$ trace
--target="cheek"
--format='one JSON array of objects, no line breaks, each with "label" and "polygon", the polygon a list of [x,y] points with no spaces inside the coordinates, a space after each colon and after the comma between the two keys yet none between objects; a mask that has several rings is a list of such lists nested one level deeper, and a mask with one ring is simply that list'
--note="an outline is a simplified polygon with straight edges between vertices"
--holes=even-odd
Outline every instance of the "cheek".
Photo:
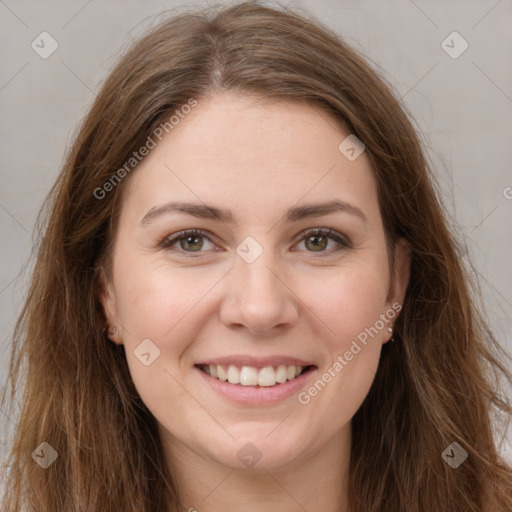
[{"label": "cheek", "polygon": [[116,290],[117,294],[119,320],[125,330],[126,342],[133,343],[140,339],[150,338],[158,345],[164,347],[172,339],[174,348],[179,349],[176,343],[185,338],[188,330],[194,326],[189,319],[198,305],[202,302],[218,280],[217,273],[207,272],[192,268],[171,268],[166,263],[151,262],[147,264],[119,260]]},{"label": "cheek", "polygon": [[306,287],[304,282],[302,296],[311,309],[310,318],[318,318],[318,338],[322,340],[319,349],[325,351],[325,365],[310,388],[305,389],[299,399],[310,419],[330,417],[332,422],[318,423],[317,428],[330,435],[343,425],[347,424],[360,407],[370,388],[379,364],[383,336],[387,333],[386,328],[391,322],[392,316],[386,317],[386,300],[388,291],[387,268],[376,262],[372,265],[361,265],[361,269],[346,271],[330,272],[328,278],[309,280],[310,286]]},{"label": "cheek", "polygon": [[[169,413],[169,404],[188,404],[191,398],[181,383],[192,364],[190,350],[205,325],[216,312],[210,298],[215,294],[216,285],[227,269],[206,270],[198,268],[171,268],[169,264],[154,262],[147,263],[124,260],[120,258],[117,267],[116,285],[119,321],[121,326],[127,361],[133,382],[142,399],[155,417],[164,419]],[[189,413],[204,421],[201,410],[193,407],[182,411],[183,420]]]},{"label": "cheek", "polygon": [[378,321],[380,315],[385,312],[385,306],[388,293],[388,280],[387,269],[382,265],[378,263],[371,265],[361,263],[359,267],[331,269],[322,276],[317,273],[314,278],[302,275],[299,295],[306,306],[319,321],[325,339],[333,352],[345,351],[351,340],[355,339]]},{"label": "cheek", "polygon": [[205,421],[200,407],[179,407],[190,403],[190,395],[183,386],[183,370],[190,366],[190,361],[186,360],[188,348],[196,337],[208,315],[206,298],[220,276],[212,272],[206,273],[191,269],[178,268],[170,269],[169,265],[152,262],[148,264],[118,259],[116,288],[118,305],[118,316],[121,326],[127,361],[133,382],[143,401],[156,418],[168,418],[178,405],[182,422]]}]

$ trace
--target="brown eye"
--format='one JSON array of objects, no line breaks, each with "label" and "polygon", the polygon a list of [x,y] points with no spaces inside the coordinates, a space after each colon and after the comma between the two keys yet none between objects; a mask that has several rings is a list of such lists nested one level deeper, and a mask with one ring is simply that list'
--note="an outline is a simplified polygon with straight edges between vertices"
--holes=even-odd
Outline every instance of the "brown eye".
[{"label": "brown eye", "polygon": [[[188,231],[183,231],[165,239],[164,240],[161,245],[164,249],[173,250],[173,251],[189,253],[197,253],[204,252],[208,249],[213,248],[214,245],[204,231],[196,230],[190,230]],[[205,239],[212,247],[208,247],[205,243]],[[205,248],[205,250],[201,249]]]},{"label": "brown eye", "polygon": [[326,253],[331,253],[335,251],[350,247],[350,244],[347,239],[340,234],[330,229],[322,228],[316,228],[311,230],[307,230],[301,233],[302,239],[300,243],[304,242],[307,252]]},{"label": "brown eye", "polygon": [[203,245],[202,236],[188,236],[179,239],[180,247],[184,250],[191,250],[195,252],[199,251]]},{"label": "brown eye", "polygon": [[312,235],[305,238],[306,247],[307,247],[313,251],[323,251],[327,247],[328,243],[328,238],[322,235]]}]

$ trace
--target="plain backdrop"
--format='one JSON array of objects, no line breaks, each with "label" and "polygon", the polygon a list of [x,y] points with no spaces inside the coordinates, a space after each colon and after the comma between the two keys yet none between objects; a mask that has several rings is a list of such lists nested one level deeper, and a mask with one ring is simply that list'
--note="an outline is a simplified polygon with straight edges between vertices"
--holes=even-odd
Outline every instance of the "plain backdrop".
[{"label": "plain backdrop", "polygon": [[[446,206],[456,225],[458,236],[467,245],[467,258],[475,263],[491,326],[508,351],[512,353],[512,172],[512,58],[512,0],[395,0],[391,1],[347,0],[285,0],[284,4],[304,9],[341,34],[380,69],[415,120],[438,174]],[[121,49],[155,21],[157,15],[165,11],[178,12],[190,6],[207,4],[193,2],[113,0],[100,2],[96,0],[0,0],[0,234],[1,244],[0,287],[0,382],[5,381],[12,330],[25,294],[28,274],[21,269],[32,261],[33,228],[37,213],[56,176],[76,129]],[[44,36],[47,50],[57,43],[57,49],[44,60],[33,47]],[[0,424],[11,425],[8,417],[0,410]],[[6,434],[0,430],[0,450]],[[502,450],[511,451],[505,442]]]}]

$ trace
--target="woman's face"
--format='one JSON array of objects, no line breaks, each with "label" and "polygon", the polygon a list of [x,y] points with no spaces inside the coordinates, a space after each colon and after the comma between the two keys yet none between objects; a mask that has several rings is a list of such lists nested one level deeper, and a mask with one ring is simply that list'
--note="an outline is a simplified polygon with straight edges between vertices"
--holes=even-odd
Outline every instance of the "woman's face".
[{"label": "woman's face", "polygon": [[114,249],[112,279],[104,283],[102,301],[110,324],[118,327],[112,341],[124,344],[130,372],[140,396],[158,422],[164,440],[230,467],[239,468],[257,463],[260,469],[290,466],[318,451],[338,436],[347,436],[351,419],[367,395],[377,369],[381,347],[392,336],[388,330],[396,320],[408,281],[408,260],[400,245],[395,272],[391,274],[375,182],[365,152],[354,159],[361,147],[344,140],[348,135],[331,117],[314,107],[290,102],[258,104],[250,97],[225,94],[200,101],[148,154],[127,182]]}]

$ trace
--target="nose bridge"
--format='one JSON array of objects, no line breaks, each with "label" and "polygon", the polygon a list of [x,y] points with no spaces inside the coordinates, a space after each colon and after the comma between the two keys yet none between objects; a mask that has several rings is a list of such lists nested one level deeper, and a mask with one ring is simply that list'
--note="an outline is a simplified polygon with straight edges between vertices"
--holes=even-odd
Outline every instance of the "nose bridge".
[{"label": "nose bridge", "polygon": [[[260,245],[261,249],[249,242],[244,245],[241,244],[237,250],[239,256],[235,264],[235,272],[240,288],[241,295],[246,298],[252,300],[263,300],[270,304],[281,297],[283,293],[281,281],[278,279],[276,270],[279,266],[273,251],[269,247],[265,249]],[[246,247],[250,248],[248,252],[240,254]]]},{"label": "nose bridge", "polygon": [[265,332],[271,330],[274,326],[294,322],[298,317],[297,305],[293,294],[285,284],[279,273],[280,264],[271,248],[265,248],[253,239],[248,238],[237,247],[237,254],[233,270],[230,274],[229,291],[229,301],[224,304],[222,315],[225,324],[242,324],[254,332]]},{"label": "nose bridge", "polygon": [[271,300],[282,293],[282,284],[278,277],[276,260],[268,250],[254,261],[249,263],[240,258],[236,265],[236,273],[242,289],[245,289],[244,295],[257,298],[257,296]]}]

